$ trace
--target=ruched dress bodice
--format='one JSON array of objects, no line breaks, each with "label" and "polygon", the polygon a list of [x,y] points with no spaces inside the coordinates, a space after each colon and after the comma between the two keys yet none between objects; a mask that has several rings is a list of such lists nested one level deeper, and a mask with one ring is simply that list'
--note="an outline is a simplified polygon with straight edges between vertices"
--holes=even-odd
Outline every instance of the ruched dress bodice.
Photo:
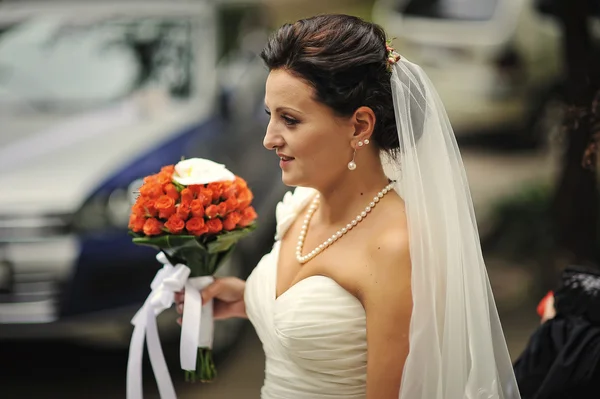
[{"label": "ruched dress bodice", "polygon": [[366,390],[366,366],[367,356],[366,333],[366,319],[364,309],[360,301],[330,278],[323,276],[312,276],[298,282],[280,296],[276,297],[277,268],[281,238],[301,211],[311,199],[315,191],[299,188],[293,193],[288,193],[277,207],[277,236],[272,251],[264,257],[247,280],[245,298],[247,315],[253,324],[262,343],[266,357],[265,379],[261,399],[294,399],[298,398],[325,399],[339,398],[364,399]]}]

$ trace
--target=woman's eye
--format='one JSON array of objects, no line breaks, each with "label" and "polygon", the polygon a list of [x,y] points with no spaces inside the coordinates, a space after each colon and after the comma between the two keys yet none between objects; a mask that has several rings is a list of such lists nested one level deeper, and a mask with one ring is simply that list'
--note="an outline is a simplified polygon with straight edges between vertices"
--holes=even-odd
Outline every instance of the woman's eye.
[{"label": "woman's eye", "polygon": [[298,121],[294,119],[287,116],[282,116],[282,117],[284,120],[286,125],[290,126],[294,126],[294,125],[298,124]]},{"label": "woman's eye", "polygon": [[[284,121],[284,123],[288,126],[293,126],[299,123],[299,121],[295,119],[285,115],[281,115],[281,117]],[[270,111],[267,109],[265,109],[265,113],[269,116],[271,116],[271,111]]]}]

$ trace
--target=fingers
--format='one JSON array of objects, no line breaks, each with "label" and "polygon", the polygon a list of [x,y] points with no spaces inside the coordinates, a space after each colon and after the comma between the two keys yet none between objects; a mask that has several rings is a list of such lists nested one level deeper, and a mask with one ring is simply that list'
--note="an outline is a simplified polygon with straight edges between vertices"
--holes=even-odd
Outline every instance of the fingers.
[{"label": "fingers", "polygon": [[[205,304],[219,294],[222,290],[222,284],[218,283],[219,280],[215,280],[212,284],[205,288],[202,292],[202,304]],[[185,290],[175,293],[176,312],[179,314],[183,314],[184,308],[185,294]],[[181,325],[181,318],[177,318],[177,323]]]},{"label": "fingers", "polygon": [[556,311],[554,305],[554,297],[552,296],[547,300],[543,315],[541,320],[542,324],[547,321],[554,318],[556,315]]},{"label": "fingers", "polygon": [[[218,283],[217,287],[212,287],[215,285],[216,281],[208,286],[202,293],[202,303],[203,305],[207,302],[215,297],[219,293],[221,289]],[[176,312],[181,315],[183,315],[184,309],[185,292],[183,289],[182,291],[175,293]],[[182,317],[178,317],[176,321],[181,327],[182,324]],[[209,290],[208,294],[204,293]]]},{"label": "fingers", "polygon": [[182,291],[175,293],[175,298],[176,310],[178,314],[183,314],[184,301],[185,295],[185,293],[182,289]]},{"label": "fingers", "polygon": [[213,283],[208,286],[201,292],[202,302],[203,306],[205,304],[219,295],[222,291],[224,286],[223,285],[221,280],[220,279],[216,279]]}]

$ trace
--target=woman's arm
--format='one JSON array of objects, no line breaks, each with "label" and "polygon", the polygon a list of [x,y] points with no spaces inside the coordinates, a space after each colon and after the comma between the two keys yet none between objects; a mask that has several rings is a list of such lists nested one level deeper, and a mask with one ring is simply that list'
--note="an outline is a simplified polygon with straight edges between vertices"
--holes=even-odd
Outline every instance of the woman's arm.
[{"label": "woman's arm", "polygon": [[361,284],[362,300],[366,312],[367,324],[367,345],[368,349],[367,372],[367,399],[398,399],[404,365],[409,351],[409,328],[412,310],[411,275],[411,266],[409,253],[408,240],[406,235],[399,237],[397,231],[391,234],[382,234],[376,245],[369,251],[372,260],[368,266],[368,273]]}]

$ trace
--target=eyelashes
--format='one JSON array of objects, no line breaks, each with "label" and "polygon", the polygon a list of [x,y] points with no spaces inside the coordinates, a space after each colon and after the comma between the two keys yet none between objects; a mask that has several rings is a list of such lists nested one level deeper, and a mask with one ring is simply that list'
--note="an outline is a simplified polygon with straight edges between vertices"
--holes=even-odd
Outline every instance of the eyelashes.
[{"label": "eyelashes", "polygon": [[287,116],[282,115],[282,117],[284,120],[286,125],[290,126],[294,126],[298,124],[299,122],[296,120]]},{"label": "eyelashes", "polygon": [[[294,126],[298,124],[299,122],[299,121],[293,118],[283,114],[282,113],[281,117],[286,125],[289,126]],[[271,116],[271,112],[269,110],[265,109],[266,114],[270,116]]]}]

